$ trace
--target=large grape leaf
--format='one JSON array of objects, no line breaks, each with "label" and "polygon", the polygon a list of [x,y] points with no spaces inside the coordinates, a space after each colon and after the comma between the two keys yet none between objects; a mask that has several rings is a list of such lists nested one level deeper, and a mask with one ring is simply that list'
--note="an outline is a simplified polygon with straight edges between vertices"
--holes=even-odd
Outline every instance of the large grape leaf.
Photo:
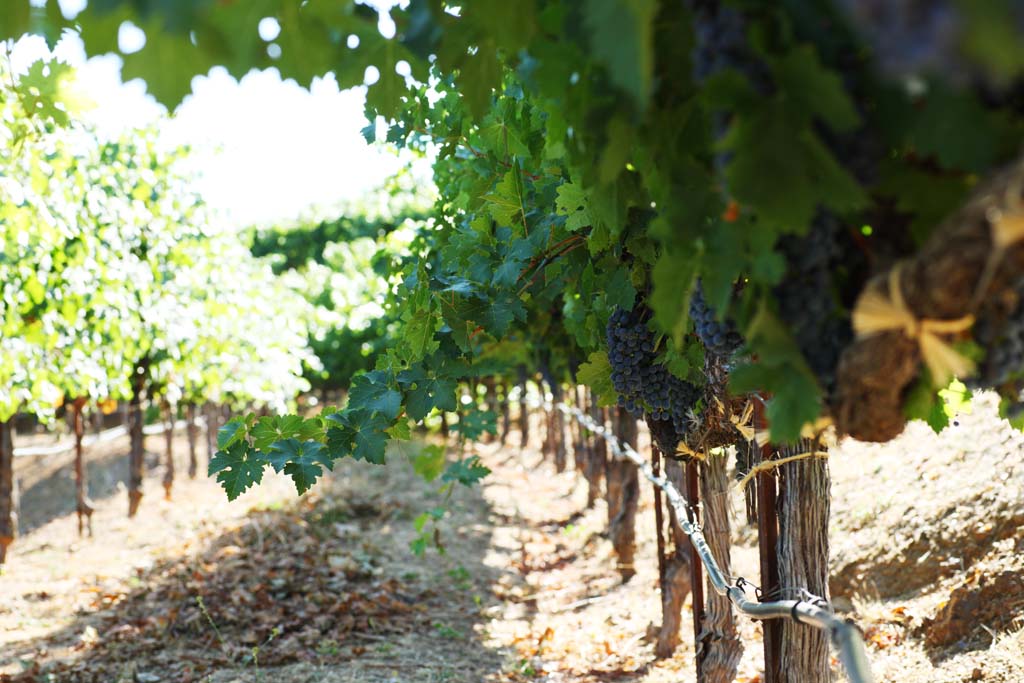
[{"label": "large grape leaf", "polygon": [[616,403],[617,395],[612,382],[611,375],[612,371],[606,351],[595,351],[590,354],[588,361],[580,365],[577,374],[579,382],[589,387],[596,397],[600,406],[611,406]]},{"label": "large grape leaf", "polygon": [[392,388],[382,381],[374,381],[382,378],[372,373],[354,376],[349,391],[349,405],[355,408],[364,408],[374,412],[379,412],[390,421],[397,417],[401,409],[402,396],[400,392]]},{"label": "large grape leaf", "polygon": [[229,500],[234,500],[251,486],[260,482],[262,478],[265,462],[252,458],[248,452],[247,444],[243,441],[235,441],[228,447],[217,451],[208,463],[208,473],[210,477],[216,475],[216,479],[222,486],[227,494]]}]

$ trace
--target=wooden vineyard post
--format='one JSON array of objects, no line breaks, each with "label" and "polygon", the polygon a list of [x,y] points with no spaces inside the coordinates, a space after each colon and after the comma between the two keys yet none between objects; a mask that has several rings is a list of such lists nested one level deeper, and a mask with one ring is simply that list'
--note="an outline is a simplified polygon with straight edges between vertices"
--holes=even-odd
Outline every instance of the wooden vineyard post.
[{"label": "wooden vineyard post", "polygon": [[509,396],[509,386],[507,382],[502,382],[501,386],[500,401],[500,408],[501,426],[499,440],[501,447],[506,445],[511,426],[511,414]]},{"label": "wooden vineyard post", "polygon": [[[779,538],[777,551],[780,585],[805,590],[828,601],[828,564],[829,550],[828,529],[830,510],[830,481],[827,458],[809,457],[782,465],[778,469],[779,480],[778,501]],[[831,679],[829,664],[829,642],[827,632],[787,620],[781,623],[779,666],[782,681],[789,683],[828,683]],[[802,439],[794,446],[779,448],[780,458],[822,450],[814,440]],[[783,597],[802,597],[788,594]]]},{"label": "wooden vineyard post", "polygon": [[[549,422],[549,436],[553,450],[555,470],[560,473],[567,469],[567,452],[565,434],[565,422],[563,413],[559,410],[552,410],[548,412]],[[551,382],[552,401],[556,405],[562,402],[564,395],[562,386],[557,382]]]},{"label": "wooden vineyard post", "polygon": [[129,502],[128,517],[134,517],[137,512],[143,496],[142,486],[145,465],[144,454],[144,417],[142,405],[142,395],[144,390],[148,368],[148,363],[142,362],[135,368],[132,380],[132,393],[128,409],[130,446],[129,459],[129,481],[128,490]]},{"label": "wooden vineyard post", "polygon": [[[587,461],[586,442],[586,433],[582,423],[576,420],[569,420],[569,430],[572,435],[573,445],[573,454],[574,468],[578,474],[583,473],[585,479]],[[573,394],[574,406],[581,411],[585,411],[582,386],[574,383]]]},{"label": "wooden vineyard post", "polygon": [[[659,587],[664,593],[665,588],[666,568],[664,525],[663,495],[660,487],[653,486],[656,533],[657,563],[658,567]],[[651,447],[652,463],[652,471],[655,477],[661,477],[661,463],[662,459],[660,450],[653,442]]]},{"label": "wooden vineyard post", "polygon": [[[695,665],[699,677],[702,670],[703,651],[700,645],[704,627],[704,598],[703,565],[697,558],[697,553],[691,542],[690,580],[692,593],[692,612],[694,632],[695,656]],[[692,459],[688,459],[685,466],[685,488],[687,504],[692,512],[691,524],[699,524],[699,496],[700,488],[698,463]]]},{"label": "wooden vineyard post", "polygon": [[[702,631],[696,648],[700,655],[698,680],[702,683],[731,683],[735,678],[743,650],[743,645],[738,635],[735,616],[730,599],[709,589],[702,619]],[[731,559],[730,555],[731,535],[729,515],[729,482],[726,456],[720,452],[708,452],[699,464],[702,507],[702,523],[709,548],[721,571],[728,577],[731,572]]]},{"label": "wooden vineyard post", "polygon": [[176,412],[170,403],[165,400],[163,408],[166,424],[164,435],[165,439],[165,468],[162,483],[165,493],[165,500],[171,500],[172,490],[175,477],[175,465],[173,451],[173,441]]},{"label": "wooden vineyard post", "polygon": [[[497,414],[498,404],[498,398],[496,386],[496,382],[494,377],[486,377],[483,382],[485,388],[484,405],[484,410]],[[494,435],[490,432],[485,432],[481,437],[482,443],[489,443],[493,441]]]},{"label": "wooden vineyard post", "polygon": [[[583,437],[585,453],[584,470],[585,478],[588,484],[588,493],[587,508],[592,507],[601,495],[601,480],[606,466],[607,452],[604,440],[597,435],[583,430]],[[603,410],[596,405],[596,400],[589,388],[584,387],[583,392],[585,406],[581,405],[580,409],[586,413],[599,424],[604,425]]]},{"label": "wooden vineyard post", "polygon": [[520,393],[519,394],[519,414],[518,414],[520,434],[520,450],[524,449],[528,446],[529,440],[529,431],[530,416],[527,404],[527,370],[525,364],[520,364],[518,368]]},{"label": "wooden vineyard post", "polygon": [[[758,531],[760,567],[761,599],[775,599],[779,590],[779,578],[777,548],[778,542],[778,521],[776,503],[776,482],[774,474],[770,470],[756,474]],[[780,620],[766,620],[762,622],[765,671],[764,683],[781,683],[780,661],[782,626]],[[764,402],[758,397],[754,398],[754,421],[755,433],[765,433],[767,426]],[[773,450],[769,443],[760,447],[760,461],[771,460]],[[758,448],[755,440],[754,447]]]},{"label": "wooden vineyard post", "polygon": [[84,434],[84,421],[82,412],[86,399],[82,397],[75,400],[71,403],[75,444],[75,452],[74,469],[76,493],[76,508],[79,536],[83,535],[84,527],[88,528],[89,537],[93,536],[92,517],[94,509],[88,497],[87,473],[84,464],[83,438]]},{"label": "wooden vineyard post", "polygon": [[188,475],[190,479],[195,479],[197,475],[198,469],[197,439],[198,427],[196,423],[196,405],[190,402],[186,406],[186,433],[188,445],[189,458]]},{"label": "wooden vineyard post", "polygon": [[[662,622],[656,645],[656,656],[660,658],[671,657],[680,643],[681,637],[680,631],[683,606],[686,598],[693,589],[693,573],[691,543],[683,530],[673,508],[668,506],[668,520],[673,548],[659,561],[659,572],[664,576],[661,582],[662,592]],[[663,460],[665,478],[680,491],[686,491],[684,467],[679,461],[667,458]],[[703,609],[699,590],[694,593],[694,606]],[[660,489],[656,488],[656,493],[660,498]]]},{"label": "wooden vineyard post", "polygon": [[217,421],[217,412],[212,404],[208,402],[204,406],[204,412],[206,419],[206,437],[207,459],[209,461],[213,458],[217,450],[217,434],[219,427]]},{"label": "wooden vineyard post", "polygon": [[[609,534],[618,562],[618,569],[624,583],[635,575],[634,561],[635,553],[635,522],[639,499],[639,472],[635,464],[626,460],[612,459],[608,462],[606,479],[607,483],[606,492],[608,507]],[[620,443],[628,444],[635,449],[637,440],[637,421],[623,407],[615,409],[614,432]]]},{"label": "wooden vineyard post", "polygon": [[18,497],[17,486],[13,472],[13,463],[14,455],[13,440],[14,422],[13,418],[6,421],[0,421],[0,566],[5,561],[7,550],[17,536],[18,528]]}]

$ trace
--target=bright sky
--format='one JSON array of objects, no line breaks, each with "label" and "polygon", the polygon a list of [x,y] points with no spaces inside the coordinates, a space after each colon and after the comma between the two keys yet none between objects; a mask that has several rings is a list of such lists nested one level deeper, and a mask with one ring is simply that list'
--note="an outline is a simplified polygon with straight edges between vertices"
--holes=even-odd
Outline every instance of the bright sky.
[{"label": "bright sky", "polygon": [[[364,91],[361,87],[340,92],[333,76],[316,80],[308,91],[292,81],[282,81],[277,70],[252,71],[238,82],[220,67],[193,81],[193,91],[163,128],[169,140],[193,146],[198,168],[203,169],[199,187],[212,207],[224,210],[230,222],[239,225],[262,224],[287,221],[317,210],[331,214],[331,208],[360,197],[380,185],[403,165],[393,152],[366,143],[360,132],[367,122],[363,114]],[[99,107],[83,116],[106,136],[154,121],[167,111],[145,92],[145,84],[138,80],[123,84],[120,77],[121,59],[113,54],[87,59],[79,37],[70,34],[56,46],[55,55],[79,68],[80,83]],[[16,71],[24,68],[47,51],[41,38],[27,37],[18,43],[11,60]]]}]

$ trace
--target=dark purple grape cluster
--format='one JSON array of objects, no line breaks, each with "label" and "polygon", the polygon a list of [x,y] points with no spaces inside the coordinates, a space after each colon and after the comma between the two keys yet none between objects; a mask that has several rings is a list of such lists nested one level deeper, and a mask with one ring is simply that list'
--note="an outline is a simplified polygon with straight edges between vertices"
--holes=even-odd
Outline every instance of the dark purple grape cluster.
[{"label": "dark purple grape cluster", "polygon": [[832,275],[840,253],[841,222],[833,215],[823,212],[815,218],[807,235],[786,237],[778,245],[787,262],[787,274],[774,291],[780,316],[787,324],[807,363],[826,393],[831,393],[834,388],[837,367],[842,350],[852,341],[853,333],[848,316],[843,314],[834,291]]},{"label": "dark purple grape cluster", "polygon": [[714,309],[710,307],[705,299],[700,281],[699,280],[690,301],[690,316],[694,323],[697,334],[708,351],[720,356],[729,356],[741,348],[744,342],[742,337],[731,320],[719,320]]},{"label": "dark purple grape cluster", "polygon": [[681,440],[688,428],[692,410],[700,398],[700,392],[694,385],[673,375],[664,364],[658,362],[654,335],[646,324],[647,310],[637,306],[632,312],[617,308],[611,316],[606,330],[613,385],[619,395],[619,404],[636,416],[644,415],[650,420],[670,422],[676,435],[676,441]]},{"label": "dark purple grape cluster", "polygon": [[755,88],[764,93],[771,86],[767,68],[755,55],[747,38],[746,20],[740,11],[715,0],[691,0],[694,18],[695,46],[693,57],[693,73],[696,80],[700,82],[726,69],[735,69],[748,77]]}]

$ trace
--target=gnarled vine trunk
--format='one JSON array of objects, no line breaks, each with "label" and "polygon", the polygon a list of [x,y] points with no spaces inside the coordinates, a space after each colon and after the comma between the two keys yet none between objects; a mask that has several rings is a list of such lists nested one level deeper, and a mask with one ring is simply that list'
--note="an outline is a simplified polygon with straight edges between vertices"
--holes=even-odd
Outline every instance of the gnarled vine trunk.
[{"label": "gnarled vine trunk", "polygon": [[525,365],[521,364],[518,367],[520,395],[519,396],[519,415],[518,415],[520,434],[520,450],[524,449],[528,446],[529,438],[529,412],[527,404],[527,370]]},{"label": "gnarled vine trunk", "polygon": [[[635,539],[636,517],[639,499],[639,474],[637,466],[630,461],[612,458],[608,463],[606,480],[607,484],[607,491],[609,534],[618,562],[618,570],[624,582],[634,577]],[[615,434],[619,441],[635,448],[637,443],[637,420],[621,407],[617,411],[615,422]]]},{"label": "gnarled vine trunk", "polygon": [[204,406],[204,412],[206,420],[206,431],[205,433],[206,439],[207,461],[211,460],[214,456],[217,450],[217,433],[219,428],[217,416],[217,411],[212,403],[207,402]]},{"label": "gnarled vine trunk", "polygon": [[75,443],[75,452],[74,469],[76,493],[76,510],[79,536],[83,536],[86,526],[91,537],[93,535],[92,518],[94,508],[88,497],[87,473],[84,463],[84,450],[83,446],[84,428],[84,421],[82,411],[85,399],[78,399],[71,403],[72,418]]},{"label": "gnarled vine trunk", "polygon": [[143,429],[144,421],[142,402],[143,393],[145,389],[147,366],[141,363],[135,370],[132,381],[132,394],[128,409],[128,418],[130,445],[129,458],[129,471],[128,494],[129,500],[128,517],[134,517],[137,512],[143,496],[142,486],[145,466],[144,439]]},{"label": "gnarled vine trunk", "polygon": [[[785,464],[778,468],[779,480],[778,503],[779,534],[777,550],[780,584],[783,588],[784,598],[802,598],[794,590],[803,589],[828,601],[828,570],[829,548],[828,528],[830,512],[830,479],[827,459],[812,457]],[[829,646],[827,634],[821,630],[787,620],[782,625],[780,664],[782,680],[788,683],[827,683],[831,680],[829,666]],[[796,446],[780,448],[780,458],[823,449],[810,440],[801,440]]]},{"label": "gnarled vine trunk", "polygon": [[[680,629],[684,602],[692,589],[690,573],[690,566],[692,551],[689,539],[682,529],[673,507],[668,506],[673,548],[664,563],[664,577],[662,583],[662,622],[659,632],[656,647],[656,656],[660,658],[671,657],[680,643]],[[680,462],[666,457],[664,461],[665,477],[680,491],[685,491],[684,468]]]},{"label": "gnarled vine trunk", "polygon": [[175,420],[175,412],[170,403],[164,401],[163,410],[165,418],[166,427],[164,435],[165,439],[165,468],[162,483],[165,493],[165,500],[171,500],[171,494],[175,477],[175,465],[173,451],[173,443]]},{"label": "gnarled vine trunk", "polygon": [[509,398],[509,384],[502,382],[501,389],[498,399],[500,403],[500,407],[501,427],[500,431],[499,442],[502,446],[506,445],[511,426],[511,414]]},{"label": "gnarled vine trunk", "polygon": [[[702,683],[730,683],[734,680],[743,651],[743,645],[736,630],[736,617],[729,599],[711,590],[707,590],[703,627],[697,646],[700,669],[698,680]],[[729,576],[731,572],[729,501],[729,480],[727,472],[727,458],[723,455],[708,454],[700,468],[701,474],[700,483],[703,512],[702,523],[705,537],[715,559],[724,575]]]},{"label": "gnarled vine trunk", "polygon": [[[583,474],[588,484],[588,497],[587,504],[588,508],[593,506],[601,495],[601,482],[607,463],[607,450],[604,440],[595,434],[589,434],[584,429],[584,443],[585,453]],[[599,424],[604,424],[604,410],[598,407],[593,393],[585,387],[583,393],[586,405],[580,408]]]},{"label": "gnarled vine trunk", "polygon": [[[565,422],[564,415],[559,409],[553,409],[548,412],[548,446],[556,471],[560,473],[565,471],[567,467],[567,452],[565,434]],[[551,382],[550,387],[553,402],[556,406],[563,401],[564,396],[562,386],[556,382]]]},{"label": "gnarled vine trunk", "polygon": [[5,422],[0,422],[0,565],[5,561],[7,550],[17,536],[18,528],[18,493],[13,471],[14,448],[13,441],[14,421],[11,419]]},{"label": "gnarled vine trunk", "polygon": [[197,448],[198,426],[196,423],[196,407],[194,403],[188,403],[186,406],[186,432],[188,447],[189,458],[188,475],[190,479],[195,479],[198,471],[198,457]]},{"label": "gnarled vine trunk", "polygon": [[[498,405],[497,394],[495,379],[491,376],[483,380],[485,388],[484,405],[485,410],[493,412],[497,414]],[[493,441],[495,435],[490,432],[485,432],[480,440],[484,443],[489,443]]]}]

